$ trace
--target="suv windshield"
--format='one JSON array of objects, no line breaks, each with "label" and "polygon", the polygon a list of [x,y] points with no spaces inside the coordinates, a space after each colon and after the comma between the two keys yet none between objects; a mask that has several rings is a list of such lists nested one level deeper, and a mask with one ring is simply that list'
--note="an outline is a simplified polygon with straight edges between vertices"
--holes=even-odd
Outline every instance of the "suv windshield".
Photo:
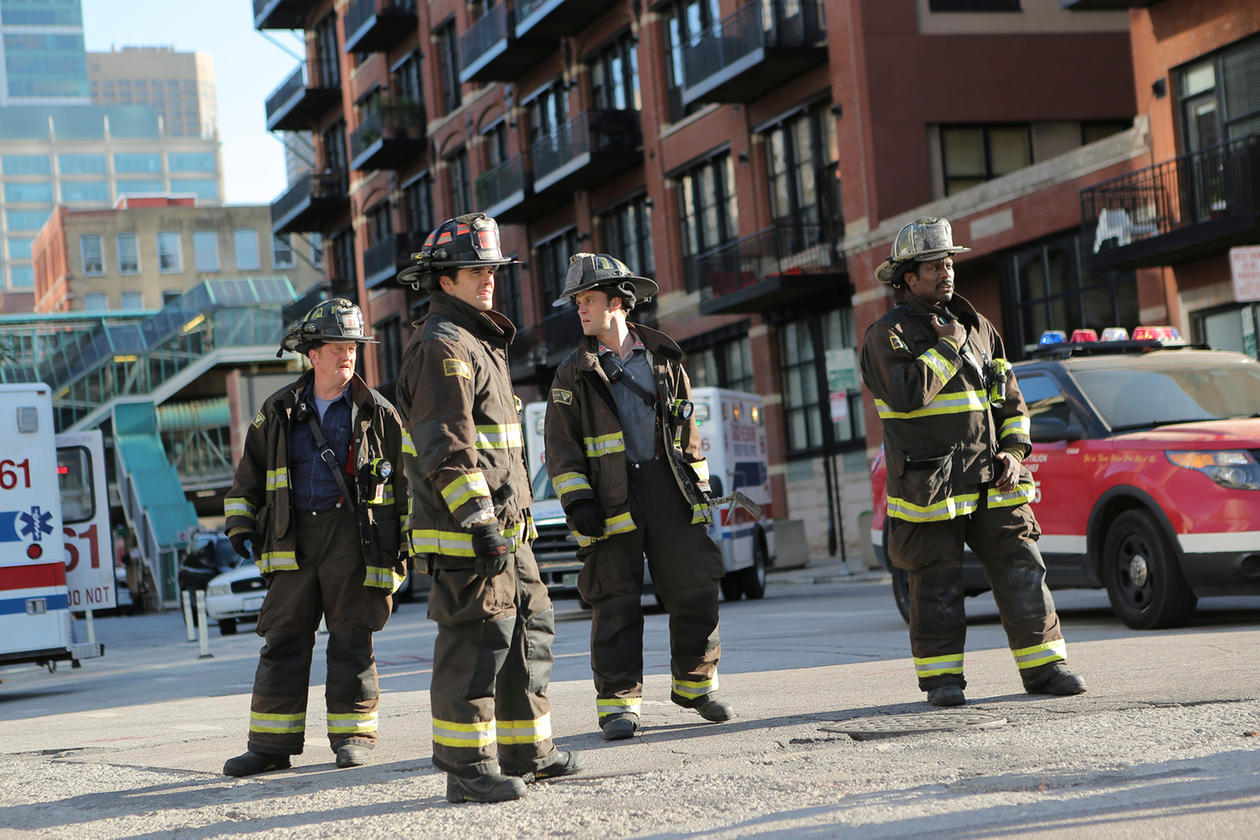
[{"label": "suv windshield", "polygon": [[540,501],[556,498],[546,467],[543,466],[538,469],[533,478],[532,487],[533,496],[535,501]]},{"label": "suv windshield", "polygon": [[1113,431],[1123,431],[1177,423],[1256,416],[1260,411],[1260,364],[1218,364],[1206,363],[1201,367],[1136,368],[1126,367],[1107,370],[1076,370],[1073,374],[1081,388]]}]

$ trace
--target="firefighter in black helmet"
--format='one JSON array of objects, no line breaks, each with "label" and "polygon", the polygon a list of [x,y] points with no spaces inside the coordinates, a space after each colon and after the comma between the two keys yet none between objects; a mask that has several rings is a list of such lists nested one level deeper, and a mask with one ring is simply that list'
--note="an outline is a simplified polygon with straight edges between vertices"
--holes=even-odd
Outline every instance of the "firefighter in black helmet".
[{"label": "firefighter in black helmet", "polygon": [[346,299],[336,298],[319,303],[284,337],[280,349],[303,354],[313,367],[293,383],[268,397],[247,431],[243,453],[225,501],[226,530],[237,554],[255,561],[269,584],[256,630],[264,639],[253,690],[247,752],[225,762],[225,775],[241,776],[290,767],[290,755],[302,753],[312,651],[321,616],[328,627],[326,699],[328,736],[339,768],[365,764],[376,741],[379,693],[371,633],[383,628],[391,612],[391,596],[405,577],[407,488],[402,469],[392,470],[412,448],[394,408],[354,373],[358,344],[377,341],[365,334],[361,310]]},{"label": "firefighter in black helmet", "polygon": [[718,593],[723,564],[719,550],[707,533],[709,477],[698,429],[689,419],[690,383],[679,346],[663,333],[626,320],[636,303],[656,295],[656,282],[633,274],[620,260],[605,254],[573,254],[558,307],[574,301],[585,337],[560,365],[550,390],[545,421],[546,465],[585,563],[577,584],[584,599],[592,604],[591,655],[596,691],[597,718],[605,740],[630,739],[639,728],[643,686],[643,611],[640,603],[645,553],[652,577],[670,615],[671,700],[713,722],[729,721],[735,713],[718,694]]},{"label": "firefighter in black helmet", "polygon": [[514,261],[502,255],[495,220],[478,213],[452,218],[433,231],[398,278],[431,293],[429,314],[418,322],[403,357],[398,386],[399,404],[417,450],[405,462],[413,493],[412,553],[425,558],[433,578],[428,614],[438,625],[431,685],[434,765],[448,773],[447,798],[454,802],[511,800],[524,795],[526,782],[576,773],[581,765],[576,753],[557,750],[552,740],[548,688],[553,661],[554,611],[530,548],[535,529],[529,511],[532,495],[524,457],[519,399],[513,394],[506,353],[516,327],[492,307],[496,269]]}]

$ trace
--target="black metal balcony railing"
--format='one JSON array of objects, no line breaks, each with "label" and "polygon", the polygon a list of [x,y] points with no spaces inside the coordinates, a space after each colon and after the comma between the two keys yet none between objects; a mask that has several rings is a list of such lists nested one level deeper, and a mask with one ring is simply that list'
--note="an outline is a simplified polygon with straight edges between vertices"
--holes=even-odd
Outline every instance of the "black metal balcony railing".
[{"label": "black metal balcony railing", "polygon": [[409,101],[400,103],[386,102],[364,117],[349,138],[351,168],[357,170],[391,169],[425,150],[426,117],[423,103]]},{"label": "black metal balcony railing", "polygon": [[[514,156],[484,172],[476,179],[475,194],[478,207],[495,207],[501,203],[523,193],[527,179],[522,156]],[[489,213],[492,217],[498,214]]]},{"label": "black metal balcony railing", "polygon": [[314,173],[298,179],[272,204],[270,209],[273,233],[278,234],[321,230],[322,223],[349,208],[346,186],[346,174],[338,171],[328,170],[320,173]]},{"label": "black metal balcony railing", "polygon": [[826,33],[824,12],[820,0],[755,0],[699,34],[683,48],[684,81],[683,101],[748,102],[825,59],[827,47],[819,45]]},{"label": "black metal balcony railing", "polygon": [[1260,133],[1232,140],[1091,186],[1080,192],[1082,229],[1093,234],[1091,263],[1097,269],[1171,264],[1208,252],[1219,252],[1260,232]]},{"label": "black metal balcony railing", "polygon": [[269,94],[265,102],[267,128],[271,131],[305,130],[313,128],[317,119],[326,111],[341,101],[341,90],[337,87],[308,86],[306,82],[306,67],[301,65]]},{"label": "black metal balcony railing", "polygon": [[511,80],[533,66],[550,52],[554,52],[554,45],[519,39],[514,32],[514,12],[502,2],[491,8],[460,37],[459,48],[460,69],[459,78],[460,83]]},{"label": "black metal balcony railing", "polygon": [[619,0],[518,0],[515,4],[515,32],[518,37],[523,37],[527,34],[543,37],[557,38],[575,35]]},{"label": "black metal balcony railing", "polygon": [[640,114],[636,111],[592,110],[580,114],[534,142],[531,146],[535,189],[539,192],[557,185],[573,185],[574,177],[581,176],[583,169],[590,169],[588,181],[596,181],[641,162],[641,155],[632,154],[642,146]]},{"label": "black metal balcony railing", "polygon": [[392,283],[400,269],[409,263],[412,254],[418,252],[427,233],[396,233],[384,238],[367,249],[364,253],[364,286],[369,289]]},{"label": "black metal balcony railing", "polygon": [[344,52],[351,53],[383,52],[396,45],[409,35],[417,32],[418,19],[415,0],[353,0],[347,9],[343,21],[345,35]]},{"label": "black metal balcony railing", "polygon": [[270,29],[302,29],[307,15],[316,4],[316,0],[253,0],[254,18],[255,28],[259,30]]},{"label": "black metal balcony railing", "polygon": [[701,290],[701,311],[709,314],[725,311],[758,311],[769,304],[779,307],[791,305],[847,280],[847,268],[837,238],[826,226],[778,224],[688,258],[684,263],[688,291]]}]

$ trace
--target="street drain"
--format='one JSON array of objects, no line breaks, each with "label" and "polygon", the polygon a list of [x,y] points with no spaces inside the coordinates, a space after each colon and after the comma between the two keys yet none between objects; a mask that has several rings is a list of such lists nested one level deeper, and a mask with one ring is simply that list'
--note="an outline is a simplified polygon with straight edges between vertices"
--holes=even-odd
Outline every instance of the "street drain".
[{"label": "street drain", "polygon": [[966,730],[1004,725],[1007,721],[1003,716],[973,711],[943,711],[900,715],[886,715],[837,721],[820,727],[823,732],[847,734],[856,740],[868,740],[914,734]]}]

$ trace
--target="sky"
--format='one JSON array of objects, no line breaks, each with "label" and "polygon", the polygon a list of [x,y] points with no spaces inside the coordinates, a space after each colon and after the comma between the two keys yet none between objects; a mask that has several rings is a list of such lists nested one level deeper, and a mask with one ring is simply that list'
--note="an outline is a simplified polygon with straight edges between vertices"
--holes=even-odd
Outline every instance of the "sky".
[{"label": "sky", "polygon": [[267,95],[294,70],[303,47],[291,32],[269,30],[268,35],[286,46],[288,53],[253,28],[253,0],[82,0],[85,46],[91,53],[129,46],[173,46],[177,51],[210,53],[214,60],[226,204],[270,204],[285,187],[283,147],[278,137],[266,132],[264,103]]}]

